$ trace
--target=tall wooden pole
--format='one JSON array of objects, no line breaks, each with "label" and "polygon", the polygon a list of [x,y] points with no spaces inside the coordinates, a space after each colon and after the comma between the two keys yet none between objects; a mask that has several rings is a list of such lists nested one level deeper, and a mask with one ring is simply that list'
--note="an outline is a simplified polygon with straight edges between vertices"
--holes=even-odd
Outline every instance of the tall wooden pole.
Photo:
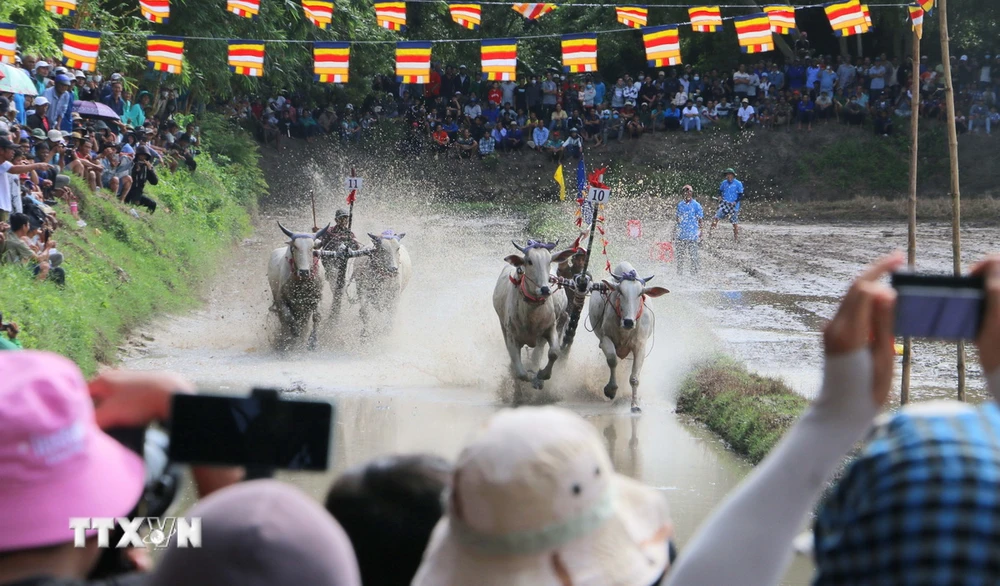
[{"label": "tall wooden pole", "polygon": [[[908,213],[908,236],[907,257],[910,270],[915,270],[916,255],[916,215],[917,193],[918,157],[920,90],[920,38],[914,30],[911,69],[911,135]],[[900,403],[904,405],[909,402],[909,396],[912,360],[912,337],[905,337],[904,342]]]},{"label": "tall wooden pole", "polygon": [[[948,31],[947,10],[947,0],[938,0],[939,20],[943,67],[944,71],[949,151],[951,168],[951,192],[953,208],[952,228],[953,234],[953,270],[956,277],[961,275],[960,200],[960,188],[958,158],[958,149],[954,92],[950,60],[950,39]],[[959,342],[957,350],[958,400],[965,401],[966,374],[965,361],[965,342]]]}]

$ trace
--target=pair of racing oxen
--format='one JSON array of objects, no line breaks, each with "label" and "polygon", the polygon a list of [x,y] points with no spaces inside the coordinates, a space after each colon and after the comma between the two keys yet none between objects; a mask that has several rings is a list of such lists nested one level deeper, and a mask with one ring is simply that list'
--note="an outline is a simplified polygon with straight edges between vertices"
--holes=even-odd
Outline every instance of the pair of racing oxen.
[{"label": "pair of racing oxen", "polygon": [[[309,348],[315,348],[318,328],[321,319],[319,307],[327,276],[321,258],[326,257],[343,260],[356,258],[350,280],[356,285],[360,314],[366,329],[372,311],[389,316],[393,315],[400,295],[409,282],[412,270],[408,252],[401,242],[405,235],[388,230],[377,236],[369,233],[373,246],[362,250],[350,250],[346,245],[337,250],[317,250],[317,241],[330,229],[330,225],[315,233],[297,233],[284,228],[279,221],[278,226],[290,240],[286,245],[273,250],[268,266],[268,278],[273,297],[273,308],[278,314],[284,337],[298,338],[308,321],[312,319],[312,329],[309,336]],[[331,280],[330,285],[335,294],[337,285]]]},{"label": "pair of racing oxen", "polygon": [[[669,292],[666,288],[646,286],[652,277],[640,278],[630,263],[621,262],[611,274],[613,280],[592,284],[584,280],[581,291],[576,282],[558,278],[551,274],[551,265],[568,261],[577,251],[572,248],[553,254],[558,243],[542,243],[529,240],[524,247],[514,244],[521,254],[508,256],[504,259],[508,264],[501,273],[494,290],[493,304],[500,321],[506,346],[511,360],[513,373],[519,380],[532,383],[539,390],[551,376],[554,364],[563,350],[563,339],[568,321],[569,296],[592,294],[589,303],[589,318],[610,369],[610,378],[603,391],[609,399],[614,399],[617,392],[616,368],[619,360],[632,355],[633,363],[629,380],[632,389],[631,410],[639,413],[638,396],[639,376],[646,354],[646,345],[655,327],[655,315],[645,307],[647,297],[658,297]],[[521,358],[521,349],[525,346],[533,348],[532,360],[539,369],[532,377],[526,369]],[[548,345],[547,363],[542,367],[543,350]]]}]

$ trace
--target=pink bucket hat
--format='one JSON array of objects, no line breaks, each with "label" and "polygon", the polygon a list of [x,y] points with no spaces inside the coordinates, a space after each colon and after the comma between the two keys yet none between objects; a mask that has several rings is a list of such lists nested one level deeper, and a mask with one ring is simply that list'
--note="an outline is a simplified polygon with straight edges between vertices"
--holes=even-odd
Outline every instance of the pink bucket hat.
[{"label": "pink bucket hat", "polygon": [[668,541],[674,533],[665,498],[658,491],[616,473],[595,427],[576,414],[556,407],[525,408],[503,411],[492,418],[483,431],[462,451],[456,466],[447,514],[436,527],[412,586],[563,586],[650,586],[668,567]]},{"label": "pink bucket hat", "polygon": [[75,364],[59,355],[43,352],[0,352],[0,489],[0,551],[21,550],[72,542],[75,535],[68,525],[70,517],[115,517],[127,515],[139,501],[144,485],[144,465],[142,460],[98,428],[85,380]]}]

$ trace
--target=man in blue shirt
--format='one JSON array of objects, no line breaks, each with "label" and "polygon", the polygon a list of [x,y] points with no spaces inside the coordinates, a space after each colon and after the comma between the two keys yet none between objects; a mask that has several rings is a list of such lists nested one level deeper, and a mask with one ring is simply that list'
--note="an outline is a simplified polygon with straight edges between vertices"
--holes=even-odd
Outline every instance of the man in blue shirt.
[{"label": "man in blue shirt", "polygon": [[702,206],[693,197],[693,188],[689,185],[685,185],[682,189],[683,200],[677,204],[676,217],[676,224],[673,238],[676,244],[677,262],[677,269],[678,275],[682,274],[685,262],[690,261],[689,274],[697,275],[699,268],[698,250],[701,234],[702,220],[704,216]]},{"label": "man in blue shirt", "polygon": [[736,179],[736,174],[734,168],[728,168],[724,172],[727,178],[721,182],[720,189],[721,203],[712,223],[710,230],[710,237],[712,232],[720,219],[729,218],[733,227],[734,241],[738,241],[738,216],[740,208],[740,203],[744,195],[743,183]]}]

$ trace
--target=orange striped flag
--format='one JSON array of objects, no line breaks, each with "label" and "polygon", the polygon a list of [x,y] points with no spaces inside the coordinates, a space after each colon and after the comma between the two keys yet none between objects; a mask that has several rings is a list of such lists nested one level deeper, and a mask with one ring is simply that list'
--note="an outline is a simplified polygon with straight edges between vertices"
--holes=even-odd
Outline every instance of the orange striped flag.
[{"label": "orange striped flag", "polygon": [[397,80],[401,83],[411,83],[420,84],[427,83],[430,79],[431,42],[396,42],[396,68]]},{"label": "orange striped flag", "polygon": [[723,23],[721,15],[721,10],[719,6],[696,6],[689,8],[689,17],[691,21],[692,30],[696,32],[706,32],[710,33],[717,32],[722,28]]},{"label": "orange striped flag", "polygon": [[481,23],[481,4],[451,3],[449,9],[452,20],[459,25],[471,30],[479,30]]},{"label": "orange striped flag", "polygon": [[239,16],[253,19],[257,19],[260,8],[260,0],[227,0],[227,11],[231,12]]},{"label": "orange striped flag", "polygon": [[44,5],[45,10],[60,16],[75,16],[77,5],[77,0],[45,0]]},{"label": "orange striped flag", "polygon": [[679,28],[675,25],[664,25],[666,26],[648,27],[642,29],[645,49],[649,67],[656,67],[677,65],[682,63],[681,58],[679,39]]},{"label": "orange striped flag", "polygon": [[178,74],[182,72],[184,41],[182,37],[160,36],[147,36],[147,57],[150,67],[157,71],[165,71],[169,73]]},{"label": "orange striped flag", "polygon": [[767,6],[763,9],[768,15],[772,32],[780,34],[791,34],[797,32],[797,27],[795,19],[795,7],[790,5],[773,5]]},{"label": "orange striped flag", "polygon": [[862,8],[858,0],[846,0],[848,1],[835,2],[827,4],[824,8],[836,36],[841,37],[868,32],[868,25]]},{"label": "orange striped flag", "polygon": [[868,5],[862,3],[861,7],[867,25],[870,29],[872,26],[872,21],[870,11]]},{"label": "orange striped flag", "polygon": [[918,39],[922,39],[922,29],[925,11],[919,4],[913,4],[908,7],[913,29]]},{"label": "orange striped flag", "polygon": [[579,33],[577,34],[563,35],[561,40],[562,50],[562,60],[563,68],[566,73],[575,73],[597,71],[597,33]]},{"label": "orange striped flag", "polygon": [[16,25],[11,23],[0,23],[0,62],[5,63],[13,64],[15,60],[17,45]]},{"label": "orange striped flag", "polygon": [[622,6],[616,7],[617,21],[620,23],[632,28],[640,28],[646,26],[648,21],[648,9],[644,7],[630,6]]},{"label": "orange striped flag", "polygon": [[767,13],[758,13],[734,18],[739,44],[743,53],[752,54],[773,51],[775,47],[769,19]]},{"label": "orange striped flag", "polygon": [[259,77],[263,75],[264,58],[265,50],[262,42],[250,40],[228,40],[228,64],[232,73],[254,77]]},{"label": "orange striped flag", "polygon": [[165,24],[169,22],[170,7],[169,0],[139,0],[140,8],[142,15],[148,20],[154,23]]},{"label": "orange striped flag", "polygon": [[919,3],[924,12],[928,15],[930,15],[935,5],[935,0],[919,0]]},{"label": "orange striped flag", "polygon": [[66,67],[86,71],[95,71],[99,52],[101,36],[99,32],[75,30],[63,30],[63,60]]},{"label": "orange striped flag", "polygon": [[483,76],[486,80],[516,81],[517,51],[516,39],[484,39],[481,43],[481,60]]},{"label": "orange striped flag", "polygon": [[334,10],[334,4],[332,0],[302,0],[302,5],[304,13],[307,19],[321,29],[325,29],[332,21]]},{"label": "orange striped flag", "polygon": [[406,31],[406,9],[405,2],[377,2],[374,4],[377,22],[380,27],[395,31]]},{"label": "orange striped flag", "polygon": [[521,14],[526,18],[530,20],[534,20],[541,16],[550,12],[556,8],[556,4],[546,3],[514,3],[512,7],[513,10]]},{"label": "orange striped flag", "polygon": [[323,83],[347,83],[349,72],[350,43],[344,42],[316,42],[313,47],[314,57],[314,80]]}]

